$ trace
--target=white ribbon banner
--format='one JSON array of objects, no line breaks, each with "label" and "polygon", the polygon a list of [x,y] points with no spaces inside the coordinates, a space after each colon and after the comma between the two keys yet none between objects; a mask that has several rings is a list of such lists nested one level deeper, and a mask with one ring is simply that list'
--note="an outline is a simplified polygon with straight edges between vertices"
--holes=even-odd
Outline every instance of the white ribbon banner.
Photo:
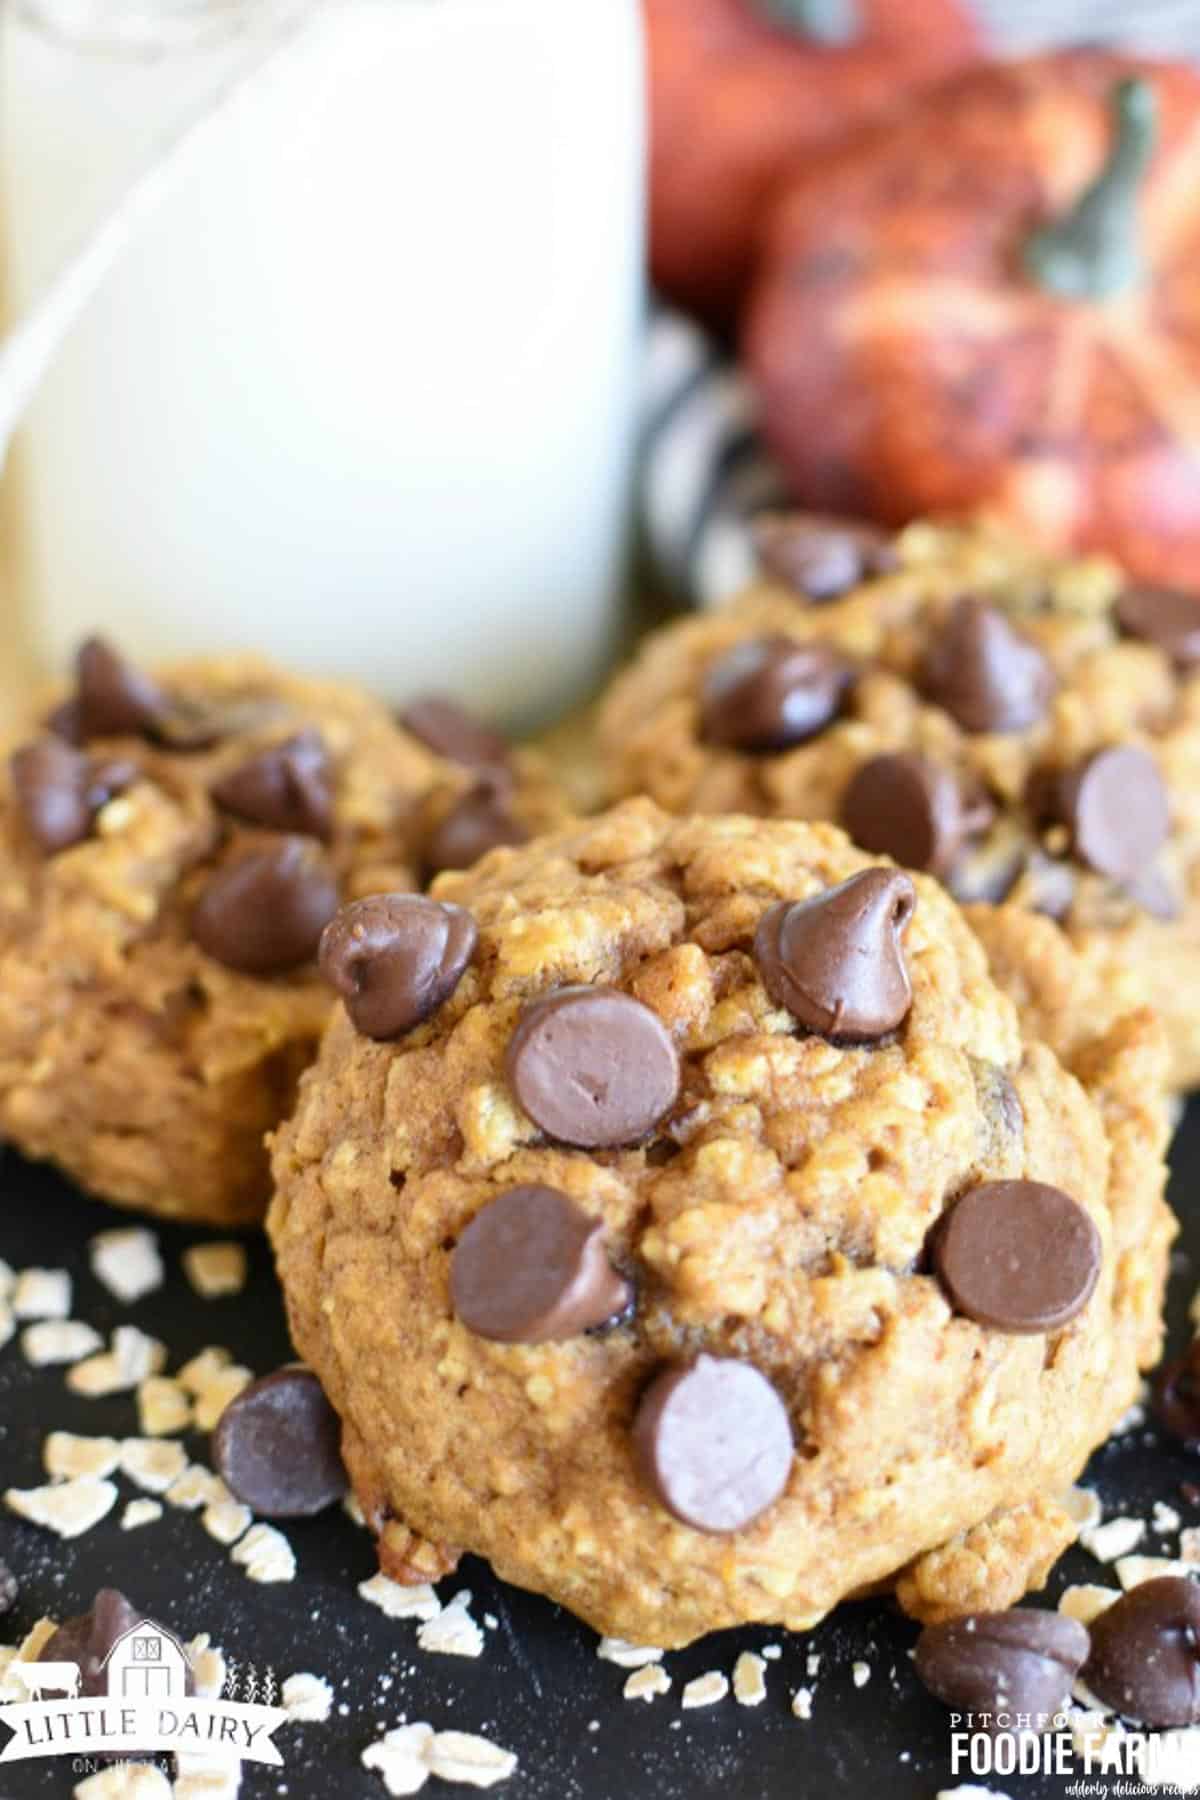
[{"label": "white ribbon banner", "polygon": [[98,1699],[28,1702],[0,1706],[0,1723],[9,1727],[14,1734],[0,1753],[0,1764],[64,1755],[79,1757],[109,1752],[218,1751],[243,1761],[282,1767],[283,1758],[270,1736],[288,1716],[280,1707],[229,1701],[183,1698],[172,1701]]}]

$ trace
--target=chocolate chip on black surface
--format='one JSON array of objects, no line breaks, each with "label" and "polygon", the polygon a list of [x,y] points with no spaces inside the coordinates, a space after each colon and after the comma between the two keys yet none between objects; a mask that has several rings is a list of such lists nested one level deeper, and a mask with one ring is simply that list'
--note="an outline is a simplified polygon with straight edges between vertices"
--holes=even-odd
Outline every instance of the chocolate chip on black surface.
[{"label": "chocolate chip on black surface", "polygon": [[853,674],[849,664],[826,644],[804,644],[781,634],[736,644],[706,672],[701,695],[701,730],[705,741],[755,754],[783,751],[816,735],[836,717]]},{"label": "chocolate chip on black surface", "polygon": [[361,1034],[379,1040],[392,1039],[416,1027],[433,1014],[455,991],[479,941],[476,923],[467,909],[420,895],[403,893],[373,896],[345,906],[324,932],[319,950],[322,974],[343,1000],[352,1023]]},{"label": "chocolate chip on black surface", "polygon": [[212,1454],[215,1468],[236,1498],[265,1518],[293,1518],[313,1516],[343,1497],[349,1485],[341,1455],[341,1425],[315,1374],[298,1364],[284,1367],[251,1383],[227,1405],[212,1435]]},{"label": "chocolate chip on black surface", "polygon": [[1011,733],[1029,728],[1044,717],[1056,684],[1052,670],[1041,650],[1015,631],[1001,612],[974,597],[965,597],[956,603],[924,662],[923,684],[927,697],[943,708],[969,733]]},{"label": "chocolate chip on black surface", "polygon": [[902,865],[944,877],[954,869],[970,839],[988,828],[995,811],[983,797],[967,798],[955,773],[933,759],[915,751],[879,755],[865,762],[853,777],[842,800],[840,822],[858,845],[874,854],[886,854]]},{"label": "chocolate chip on black surface", "polygon": [[455,1313],[467,1328],[481,1337],[500,1342],[533,1344],[569,1338],[614,1320],[628,1310],[633,1290],[610,1264],[604,1221],[592,1216],[562,1191],[538,1184],[511,1187],[484,1206],[469,1223],[456,1245],[451,1266],[451,1295]]},{"label": "chocolate chip on black surface", "polygon": [[1054,789],[1059,819],[1067,826],[1075,858],[1097,872],[1123,882],[1136,882],[1166,842],[1169,831],[1169,809],[1166,789],[1153,756],[1137,746],[1113,746],[1096,752],[1075,768],[1059,777]]},{"label": "chocolate chip on black surface", "polygon": [[194,905],[191,921],[192,937],[207,954],[223,964],[244,973],[262,976],[287,972],[315,957],[322,933],[338,908],[338,891],[333,873],[309,840],[289,836],[276,847],[248,853],[231,862],[211,878]]},{"label": "chocolate chip on black surface", "polygon": [[491,849],[504,846],[517,846],[528,841],[529,833],[514,816],[506,803],[504,787],[486,781],[479,784],[459,800],[434,827],[425,845],[424,860],[429,876],[444,870],[469,868]]},{"label": "chocolate chip on black surface", "polygon": [[125,659],[101,637],[91,637],[78,652],[76,700],[78,728],[84,740],[102,736],[151,735],[169,711],[168,701],[157,683]]},{"label": "chocolate chip on black surface", "polygon": [[1047,1723],[1067,1705],[1074,1679],[1087,1658],[1090,1644],[1088,1631],[1079,1622],[1060,1613],[1016,1607],[1009,1611],[972,1614],[925,1627],[918,1641],[914,1659],[916,1671],[925,1687],[952,1710],[993,1717],[984,1728],[993,1731],[1011,1729],[1011,1718],[999,1726],[994,1715],[1024,1714]]},{"label": "chocolate chip on black surface", "polygon": [[451,698],[438,695],[427,695],[414,700],[399,713],[400,724],[437,754],[469,768],[482,769],[505,768],[509,763],[510,748],[503,736],[474,717]]},{"label": "chocolate chip on black surface", "polygon": [[325,744],[318,730],[307,729],[246,759],[214,783],[211,791],[215,802],[237,817],[278,831],[307,834],[327,841],[332,834],[333,820],[332,768]]},{"label": "chocolate chip on black surface", "polygon": [[0,1616],[13,1609],[19,1596],[19,1584],[17,1578],[5,1562],[0,1561]]},{"label": "chocolate chip on black surface", "polygon": [[772,1383],[751,1363],[702,1354],[691,1361],[665,1369],[654,1378],[640,1401],[633,1432],[634,1453],[643,1479],[664,1508],[683,1523],[708,1533],[736,1532],[752,1522],[778,1499],[787,1484],[794,1453],[794,1441],[787,1411]]},{"label": "chocolate chip on black surface", "polygon": [[1154,1412],[1165,1430],[1185,1444],[1189,1449],[1200,1450],[1200,1338],[1193,1338],[1186,1352],[1163,1366],[1155,1376],[1152,1389]]},{"label": "chocolate chip on black surface", "polygon": [[1172,1727],[1194,1724],[1200,1719],[1200,1587],[1185,1577],[1166,1576],[1138,1584],[1099,1615],[1091,1624],[1091,1653],[1083,1672],[1084,1681],[1100,1700],[1118,1712],[1147,1726]]},{"label": "chocolate chip on black surface", "polygon": [[765,987],[775,1003],[789,1010],[808,1031],[847,1042],[864,1043],[876,1040],[900,1025],[911,1008],[911,988],[901,942],[915,908],[916,894],[911,878],[897,870],[871,867],[808,900],[776,903],[762,917],[754,939],[754,956]]},{"label": "chocolate chip on black surface", "polygon": [[760,514],[754,521],[753,534],[756,553],[764,571],[815,602],[835,600],[869,578],[887,573],[899,567],[899,557],[886,533],[869,525],[811,514],[785,512]]},{"label": "chocolate chip on black surface", "polygon": [[[98,1591],[88,1612],[71,1618],[58,1627],[39,1652],[38,1662],[73,1662],[79,1667],[81,1676],[80,1693],[85,1698],[108,1697],[108,1673],[104,1664],[113,1647],[127,1632],[143,1624],[159,1629],[156,1624],[132,1604],[118,1589],[105,1588]],[[194,1693],[194,1681],[189,1667],[186,1672],[186,1693]]]},{"label": "chocolate chip on black surface", "polygon": [[956,1311],[982,1324],[1012,1335],[1060,1330],[1085,1307],[1095,1287],[1102,1267],[1102,1244],[1097,1228],[1087,1212],[1059,1188],[1033,1181],[1009,1180],[984,1183],[964,1193],[936,1228],[931,1243],[934,1265]]},{"label": "chocolate chip on black surface", "polygon": [[673,1040],[656,1014],[641,1002],[614,988],[577,985],[563,987],[525,1007],[510,1041],[506,1061],[508,1079],[523,1110],[552,1140],[584,1148],[612,1148],[635,1143],[656,1126],[676,1101],[680,1080],[679,1058]]},{"label": "chocolate chip on black surface", "polygon": [[1136,587],[1125,590],[1117,600],[1115,611],[1118,624],[1128,636],[1150,643],[1161,650],[1182,669],[1190,669],[1200,662],[1200,596],[1178,590],[1150,587]]}]

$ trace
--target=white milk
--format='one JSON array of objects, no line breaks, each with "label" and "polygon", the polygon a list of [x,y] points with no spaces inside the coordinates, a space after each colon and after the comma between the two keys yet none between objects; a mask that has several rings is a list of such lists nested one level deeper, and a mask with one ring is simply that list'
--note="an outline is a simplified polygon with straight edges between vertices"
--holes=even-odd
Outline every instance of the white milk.
[{"label": "white milk", "polygon": [[[640,301],[643,122],[638,0],[349,0],[318,8],[298,41],[243,90],[119,261],[57,357],[30,410],[19,446],[23,600],[45,655],[61,661],[86,631],[101,628],[142,658],[241,644],[363,680],[393,699],[430,685],[448,686],[488,711],[526,718],[562,708],[601,672],[618,633]],[[9,310],[21,313],[87,227],[110,207],[149,154],[256,47],[273,12],[266,0],[41,0],[4,11],[0,146]],[[45,28],[52,11],[71,28],[65,37]],[[156,49],[139,32],[151,13]]]}]

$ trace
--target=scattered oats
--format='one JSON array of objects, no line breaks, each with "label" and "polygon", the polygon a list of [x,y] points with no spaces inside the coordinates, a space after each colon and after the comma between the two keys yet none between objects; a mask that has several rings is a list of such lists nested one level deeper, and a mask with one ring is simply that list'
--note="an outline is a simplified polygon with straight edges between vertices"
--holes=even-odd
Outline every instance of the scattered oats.
[{"label": "scattered oats", "polygon": [[468,1610],[471,1597],[470,1592],[465,1590],[454,1596],[439,1614],[420,1625],[417,1634],[417,1643],[422,1650],[431,1653],[475,1658],[481,1655],[484,1647],[483,1631]]},{"label": "scattered oats", "polygon": [[245,1533],[253,1522],[253,1515],[249,1508],[230,1495],[209,1502],[203,1513],[201,1521],[207,1533],[219,1542],[228,1546],[236,1543]]},{"label": "scattered oats", "polygon": [[171,1785],[164,1774],[153,1764],[128,1762],[114,1764],[88,1777],[72,1789],[74,1800],[171,1800]]},{"label": "scattered oats", "polygon": [[29,1268],[18,1275],[9,1300],[10,1309],[17,1320],[53,1319],[67,1319],[70,1313],[72,1288],[69,1273],[62,1269]]},{"label": "scattered oats", "polygon": [[852,1679],[855,1687],[862,1689],[871,1679],[871,1668],[866,1662],[859,1660],[852,1663]]},{"label": "scattered oats", "polygon": [[1182,1561],[1154,1556],[1130,1555],[1117,1559],[1114,1568],[1123,1589],[1127,1591],[1149,1580],[1164,1576],[1188,1576],[1195,1572],[1193,1567]]},{"label": "scattered oats", "polygon": [[365,1768],[378,1770],[390,1795],[403,1796],[417,1793],[427,1782],[430,1772],[425,1753],[432,1745],[434,1734],[431,1725],[420,1723],[395,1728],[387,1732],[384,1738],[362,1752],[361,1761]]},{"label": "scattered oats", "polygon": [[67,1385],[74,1391],[92,1397],[100,1397],[134,1389],[150,1376],[159,1373],[165,1364],[166,1352],[161,1342],[148,1336],[135,1326],[123,1325],[113,1331],[110,1351],[100,1353],[74,1365],[67,1373]]},{"label": "scattered oats", "polygon": [[137,1390],[137,1401],[140,1430],[145,1437],[157,1437],[176,1434],[187,1429],[191,1421],[192,1407],[188,1393],[178,1381],[166,1376],[154,1375],[141,1382]]},{"label": "scattered oats", "polygon": [[80,1321],[50,1319],[37,1322],[27,1327],[21,1335],[21,1349],[27,1361],[36,1367],[75,1363],[99,1348],[104,1340],[92,1326]]},{"label": "scattered oats", "polygon": [[1059,1503],[1075,1521],[1081,1530],[1093,1528],[1101,1523],[1102,1515],[1102,1507],[1098,1494],[1092,1490],[1076,1486],[1067,1490],[1060,1498]]},{"label": "scattered oats", "polygon": [[0,1702],[23,1701],[28,1698],[24,1683],[18,1675],[9,1672],[12,1663],[37,1661],[43,1648],[57,1628],[56,1621],[43,1616],[34,1625],[19,1646],[0,1649]]},{"label": "scattered oats", "polygon": [[361,1527],[366,1528],[367,1520],[360,1501],[354,1491],[350,1489],[344,1497],[342,1503],[343,1510],[353,1523]]},{"label": "scattered oats", "polygon": [[1091,1584],[1081,1584],[1068,1587],[1059,1598],[1057,1610],[1087,1626],[1120,1596],[1117,1590]]},{"label": "scattered oats", "polygon": [[685,1710],[708,1706],[722,1701],[729,1694],[729,1681],[721,1671],[712,1670],[688,1682],[682,1692],[682,1706]]},{"label": "scattered oats", "polygon": [[333,1692],[330,1682],[312,1673],[299,1673],[286,1678],[282,1687],[282,1703],[290,1720],[298,1722],[326,1722],[331,1715]]},{"label": "scattered oats", "polygon": [[1180,1559],[1190,1564],[1200,1563],[1200,1527],[1192,1526],[1184,1529],[1180,1534],[1179,1547]]},{"label": "scattered oats", "polygon": [[1079,1541],[1098,1561],[1109,1563],[1131,1552],[1146,1534],[1144,1521],[1130,1517],[1117,1517],[1102,1525],[1086,1528],[1081,1531]]},{"label": "scattered oats", "polygon": [[175,1752],[176,1778],[171,1791],[174,1800],[237,1800],[241,1783],[241,1764],[238,1758],[211,1752]]},{"label": "scattered oats", "polygon": [[761,1656],[747,1651],[738,1655],[733,1672],[733,1690],[736,1702],[744,1706],[756,1706],[766,1699],[765,1664]]},{"label": "scattered oats", "polygon": [[152,1438],[127,1438],[122,1442],[120,1456],[121,1472],[138,1486],[152,1493],[163,1494],[183,1475],[188,1466],[187,1452],[183,1445],[175,1441]]},{"label": "scattered oats", "polygon": [[197,1354],[179,1369],[176,1378],[191,1395],[196,1396],[215,1379],[221,1372],[232,1364],[232,1353],[222,1346],[209,1346]]},{"label": "scattered oats", "polygon": [[4,1495],[5,1502],[12,1511],[32,1522],[52,1530],[65,1539],[80,1536],[106,1516],[116,1502],[118,1491],[113,1481],[87,1476],[81,1476],[47,1486],[24,1490],[9,1488]]},{"label": "scattered oats", "polygon": [[229,1404],[254,1378],[252,1370],[240,1365],[231,1365],[217,1373],[196,1395],[194,1406],[194,1425],[198,1431],[212,1431]]},{"label": "scattered oats", "polygon": [[220,1477],[201,1464],[189,1464],[167,1489],[164,1496],[168,1504],[187,1511],[194,1511],[218,1500],[228,1491]]},{"label": "scattered oats", "polygon": [[120,1443],[111,1437],[78,1436],[64,1431],[53,1431],[43,1442],[43,1461],[47,1474],[56,1480],[67,1480],[83,1476],[106,1477],[114,1473],[119,1465]]},{"label": "scattered oats", "polygon": [[648,1702],[670,1690],[672,1681],[660,1664],[648,1663],[634,1670],[627,1678],[623,1687],[623,1697],[627,1700],[641,1699]]},{"label": "scattered oats", "polygon": [[204,1298],[214,1298],[237,1294],[244,1288],[247,1276],[247,1254],[244,1246],[235,1240],[194,1244],[183,1253],[182,1262],[188,1281],[196,1292]]},{"label": "scattered oats", "polygon": [[131,1304],[163,1285],[164,1272],[156,1235],[144,1226],[106,1230],[91,1239],[89,1248],[91,1269],[97,1280],[122,1303]]},{"label": "scattered oats", "polygon": [[1174,1508],[1161,1501],[1155,1501],[1152,1511],[1152,1528],[1157,1535],[1164,1536],[1178,1531],[1182,1522],[1180,1513]]},{"label": "scattered oats", "polygon": [[223,1653],[218,1647],[212,1646],[209,1633],[200,1633],[185,1646],[191,1667],[196,1695],[201,1698],[218,1698],[224,1689],[226,1675],[226,1665]]},{"label": "scattered oats", "polygon": [[812,1719],[813,1696],[811,1689],[804,1687],[799,1687],[793,1697],[791,1710],[794,1716],[806,1722]]},{"label": "scattered oats", "polygon": [[618,1638],[602,1637],[597,1647],[597,1657],[627,1669],[637,1669],[649,1663],[659,1661],[664,1653],[662,1649],[648,1646],[637,1646]]},{"label": "scattered oats", "polygon": [[293,1580],[297,1571],[293,1549],[283,1533],[274,1527],[260,1523],[253,1526],[231,1551],[232,1559],[245,1567],[248,1578],[261,1584]]},{"label": "scattered oats", "polygon": [[357,1590],[360,1596],[378,1607],[390,1618],[402,1619],[413,1618],[428,1621],[440,1614],[442,1605],[432,1586],[426,1583],[407,1585],[394,1581],[381,1572],[360,1583]]},{"label": "scattered oats", "polygon": [[816,1652],[809,1652],[806,1658],[806,1674],[811,1679],[815,1679],[819,1672],[821,1661],[821,1654]]},{"label": "scattered oats", "polygon": [[509,1778],[517,1769],[517,1756],[482,1737],[456,1731],[436,1733],[423,1754],[431,1772],[445,1782],[488,1788]]},{"label": "scattered oats", "polygon": [[137,1498],[127,1503],[121,1519],[121,1529],[127,1532],[157,1521],[163,1516],[163,1507],[159,1501],[147,1498]]},{"label": "scattered oats", "polygon": [[776,1661],[781,1659],[783,1653],[781,1646],[773,1643],[762,1646],[761,1651],[761,1655],[768,1661]]}]

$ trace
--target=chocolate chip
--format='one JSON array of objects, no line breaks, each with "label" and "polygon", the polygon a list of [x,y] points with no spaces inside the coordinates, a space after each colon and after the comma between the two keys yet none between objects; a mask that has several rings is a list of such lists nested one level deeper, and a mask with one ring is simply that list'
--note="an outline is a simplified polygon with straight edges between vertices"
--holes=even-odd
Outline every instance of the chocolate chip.
[{"label": "chocolate chip", "polygon": [[1200,1587],[1184,1577],[1165,1576],[1140,1583],[1102,1612],[1091,1624],[1091,1653],[1083,1672],[1085,1682],[1101,1701],[1115,1710],[1146,1725],[1166,1727],[1190,1725],[1200,1719]]},{"label": "chocolate chip", "polygon": [[430,834],[425,847],[425,863],[430,876],[444,869],[468,869],[492,848],[524,844],[530,835],[509,810],[500,791],[493,784],[484,782],[464,796],[441,820]]},{"label": "chocolate chip", "polygon": [[1185,1354],[1164,1365],[1156,1375],[1153,1385],[1153,1402],[1156,1415],[1165,1429],[1192,1450],[1200,1450],[1200,1338],[1193,1338]]},{"label": "chocolate chip", "polygon": [[[40,1662],[73,1662],[79,1667],[81,1676],[80,1694],[85,1698],[108,1697],[108,1673],[105,1662],[114,1645],[131,1630],[144,1624],[161,1629],[116,1589],[105,1588],[98,1591],[88,1612],[72,1617],[59,1626],[45,1643],[38,1656]],[[188,1667],[185,1692],[194,1693],[194,1680]]]},{"label": "chocolate chip", "polygon": [[925,661],[923,676],[926,695],[943,708],[969,733],[1013,733],[1032,726],[1044,716],[1055,687],[1053,672],[1040,650],[1014,630],[1002,613],[978,599],[969,596],[956,603]]},{"label": "chocolate chip", "polygon": [[636,1143],[666,1115],[677,1098],[681,1074],[675,1044],[657,1015],[641,1002],[615,989],[577,985],[564,987],[525,1007],[509,1044],[506,1061],[508,1077],[522,1109],[551,1139],[582,1148],[609,1148]]},{"label": "chocolate chip", "polygon": [[212,877],[194,907],[191,923],[193,938],[206,953],[227,966],[256,976],[282,973],[308,962],[316,954],[323,931],[338,907],[337,885],[331,871],[306,839],[292,837],[269,849],[245,854]]},{"label": "chocolate chip", "polygon": [[168,711],[168,703],[158,685],[128,662],[103,639],[93,636],[82,645],[77,658],[77,700],[79,729],[84,740],[99,736],[140,735],[151,733]]},{"label": "chocolate chip", "polygon": [[475,718],[452,699],[437,694],[419,697],[400,712],[400,724],[438,755],[470,768],[488,769],[507,766],[509,758],[509,747],[503,736]]},{"label": "chocolate chip", "polygon": [[817,603],[837,599],[871,576],[887,573],[899,567],[899,557],[886,534],[870,525],[804,513],[764,513],[755,519],[752,530],[756,552],[763,570]]},{"label": "chocolate chip", "polygon": [[634,1452],[642,1477],[666,1510],[683,1523],[709,1533],[734,1532],[751,1523],[778,1499],[788,1482],[795,1446],[787,1410],[771,1382],[751,1363],[701,1354],[693,1361],[664,1370],[650,1383],[639,1405],[633,1432]]},{"label": "chocolate chip", "polygon": [[1116,746],[1099,751],[1058,780],[1058,814],[1069,829],[1074,857],[1097,872],[1122,881],[1136,881],[1164,844],[1170,831],[1167,792],[1153,757],[1136,746]]},{"label": "chocolate chip", "polygon": [[758,754],[784,750],[819,733],[837,714],[853,673],[847,663],[825,644],[804,644],[783,635],[740,643],[720,658],[705,676],[701,698],[701,730],[706,741]]},{"label": "chocolate chip", "polygon": [[537,1184],[512,1187],[482,1208],[466,1227],[454,1251],[451,1270],[451,1295],[455,1313],[467,1328],[481,1337],[504,1343],[537,1343],[567,1339],[613,1320],[626,1311],[633,1295],[629,1284],[611,1267],[604,1225],[559,1190]]},{"label": "chocolate chip", "polygon": [[321,972],[341,997],[357,1032],[377,1040],[393,1039],[424,1022],[454,993],[474,953],[479,933],[472,915],[461,907],[412,893],[371,896],[345,907],[326,929],[320,947]]},{"label": "chocolate chip", "polygon": [[973,1614],[925,1627],[918,1641],[914,1658],[917,1675],[928,1690],[954,1711],[993,1716],[984,1728],[993,1731],[1012,1729],[1010,1720],[1000,1727],[994,1715],[1018,1713],[1031,1715],[1036,1729],[1039,1714],[1046,1723],[1066,1707],[1073,1681],[1089,1654],[1089,1634],[1081,1623],[1060,1613],[1017,1607],[1009,1611]]},{"label": "chocolate chip", "polygon": [[87,758],[56,737],[48,737],[17,749],[10,757],[10,772],[16,807],[25,826],[41,850],[52,856],[85,840],[91,833],[95,815],[87,794],[90,765]]},{"label": "chocolate chip", "polygon": [[1085,1307],[1096,1285],[1102,1264],[1102,1243],[1096,1226],[1082,1207],[1057,1187],[1025,1179],[988,1182],[969,1190],[953,1207],[933,1234],[933,1261],[956,1311],[982,1324],[1013,1335],[1060,1330]]},{"label": "chocolate chip", "polygon": [[14,1608],[19,1595],[19,1582],[5,1562],[0,1561],[0,1616]]},{"label": "chocolate chip", "polygon": [[879,755],[860,766],[842,799],[841,822],[855,842],[872,853],[888,855],[903,865],[945,877],[956,866],[969,839],[987,828],[995,812],[985,800],[968,803],[956,776],[943,765],[914,751]]},{"label": "chocolate chip", "polygon": [[915,910],[916,894],[910,877],[893,869],[869,868],[806,901],[778,902],[763,915],[754,938],[754,957],[771,1000],[790,1011],[808,1031],[848,1042],[871,1042],[897,1027],[910,1011],[912,995],[900,940]]},{"label": "chocolate chip", "polygon": [[1200,596],[1177,590],[1158,588],[1131,588],[1122,593],[1116,604],[1116,618],[1122,630],[1128,635],[1155,645],[1181,668],[1189,669],[1200,662]]},{"label": "chocolate chip", "polygon": [[279,831],[302,833],[326,840],[332,835],[333,817],[332,771],[324,741],[316,730],[308,729],[247,759],[214,783],[211,791],[215,802],[239,818]]},{"label": "chocolate chip", "polygon": [[315,1374],[301,1365],[289,1365],[251,1383],[232,1400],[221,1415],[212,1437],[213,1464],[235,1497],[265,1518],[311,1517],[341,1498],[349,1486],[340,1451],[341,1425]]}]

